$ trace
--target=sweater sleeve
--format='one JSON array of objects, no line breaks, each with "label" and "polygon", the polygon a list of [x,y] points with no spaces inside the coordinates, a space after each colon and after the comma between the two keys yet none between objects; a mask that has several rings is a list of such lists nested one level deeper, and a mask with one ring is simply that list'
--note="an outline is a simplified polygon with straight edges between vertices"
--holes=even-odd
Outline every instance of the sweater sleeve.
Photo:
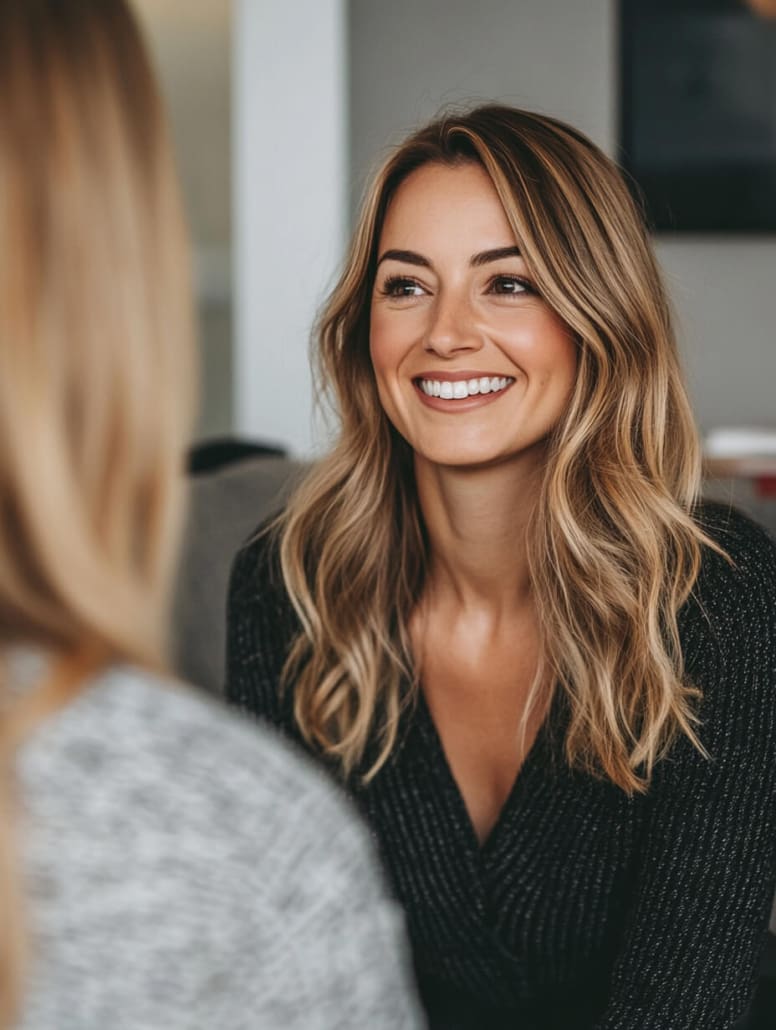
[{"label": "sweater sleeve", "polygon": [[228,702],[250,716],[259,717],[293,735],[292,700],[281,691],[282,670],[293,637],[298,630],[298,623],[283,586],[278,557],[273,539],[261,528],[236,555],[230,575],[227,605],[226,663],[225,696]]},{"label": "sweater sleeve", "polygon": [[700,737],[710,757],[705,758],[685,739],[680,739],[655,776],[632,909],[623,946],[614,969],[610,1002],[595,1030],[720,1030],[732,1027],[746,1007],[752,991],[776,881],[776,549],[766,534],[742,517],[729,513],[729,527],[717,537],[735,562],[734,568],[713,555],[710,573],[701,577],[682,638],[689,677],[703,690]]}]

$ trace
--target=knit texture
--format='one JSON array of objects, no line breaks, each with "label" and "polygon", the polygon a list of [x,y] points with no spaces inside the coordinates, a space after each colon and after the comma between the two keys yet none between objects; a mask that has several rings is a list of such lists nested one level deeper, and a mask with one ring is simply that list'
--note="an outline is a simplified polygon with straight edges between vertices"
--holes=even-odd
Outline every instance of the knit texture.
[{"label": "knit texture", "polygon": [[37,728],[18,756],[17,774],[22,810],[19,825],[27,894],[25,916],[33,953],[20,1030],[365,1030],[415,1030],[422,1018],[411,991],[411,968],[403,953],[402,910],[386,896],[368,835],[327,779],[269,730],[260,734],[221,707],[132,668],[117,668],[98,678],[78,699]]},{"label": "knit texture", "polygon": [[[689,678],[703,690],[700,737],[711,757],[707,760],[682,737],[658,767],[648,795],[630,798],[614,786],[568,769],[562,757],[563,703],[556,703],[524,764],[492,834],[480,848],[424,699],[407,716],[400,743],[391,759],[366,789],[350,784],[375,831],[393,886],[407,913],[417,977],[432,1028],[448,1030],[550,1030],[719,1030],[733,1026],[751,996],[776,879],[776,547],[761,529],[735,511],[706,504],[697,517],[734,560],[734,567],[709,549],[692,597],[680,614],[680,634]],[[277,555],[264,537],[243,548],[233,567],[229,607],[227,693],[233,704],[267,719],[297,740],[289,693],[279,693],[280,671],[298,624],[282,584]]]}]

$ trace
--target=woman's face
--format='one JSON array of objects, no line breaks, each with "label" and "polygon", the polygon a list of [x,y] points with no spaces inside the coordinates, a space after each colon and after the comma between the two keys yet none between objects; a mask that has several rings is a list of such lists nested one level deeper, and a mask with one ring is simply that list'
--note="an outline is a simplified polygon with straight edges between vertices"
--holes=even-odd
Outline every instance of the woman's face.
[{"label": "woman's face", "polygon": [[420,167],[401,184],[388,208],[379,242],[377,274],[371,304],[370,350],[381,403],[389,419],[421,459],[445,466],[475,466],[543,453],[543,444],[565,410],[575,377],[577,350],[570,331],[535,290],[493,184],[481,166],[473,163],[452,167],[434,163]]}]

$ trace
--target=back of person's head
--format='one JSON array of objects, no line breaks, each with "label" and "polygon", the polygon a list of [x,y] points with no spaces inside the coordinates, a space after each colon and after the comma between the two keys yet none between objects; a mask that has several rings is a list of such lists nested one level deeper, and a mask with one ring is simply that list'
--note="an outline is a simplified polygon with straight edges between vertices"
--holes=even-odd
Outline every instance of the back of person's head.
[{"label": "back of person's head", "polygon": [[70,651],[88,643],[113,654],[152,660],[161,654],[160,616],[169,577],[180,499],[179,465],[189,422],[191,321],[185,234],[166,129],[154,80],[136,26],[123,0],[4,0],[0,12],[0,563],[0,646],[24,640]]},{"label": "back of person's head", "polygon": [[[166,604],[172,576],[183,489],[181,468],[193,401],[192,318],[186,233],[163,111],[140,34],[124,0],[4,0],[0,8],[0,659],[19,645],[45,651],[74,668],[122,659],[157,667],[164,662]],[[19,956],[24,933],[12,920],[15,896],[10,873],[10,847],[0,853],[0,1021],[9,1022],[19,991]],[[14,707],[8,705],[6,668],[0,675],[2,757],[7,766],[13,754]],[[64,694],[80,686],[72,676]],[[49,709],[65,699],[49,696]]]}]

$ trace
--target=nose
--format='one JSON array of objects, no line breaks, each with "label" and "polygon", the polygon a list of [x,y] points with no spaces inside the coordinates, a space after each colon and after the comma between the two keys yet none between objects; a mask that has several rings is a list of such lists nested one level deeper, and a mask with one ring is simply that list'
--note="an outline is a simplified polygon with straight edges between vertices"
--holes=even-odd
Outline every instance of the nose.
[{"label": "nose", "polygon": [[482,345],[482,340],[477,332],[469,299],[462,293],[450,291],[440,291],[435,299],[431,319],[424,342],[424,350],[442,357],[449,357],[461,352],[478,350]]}]

